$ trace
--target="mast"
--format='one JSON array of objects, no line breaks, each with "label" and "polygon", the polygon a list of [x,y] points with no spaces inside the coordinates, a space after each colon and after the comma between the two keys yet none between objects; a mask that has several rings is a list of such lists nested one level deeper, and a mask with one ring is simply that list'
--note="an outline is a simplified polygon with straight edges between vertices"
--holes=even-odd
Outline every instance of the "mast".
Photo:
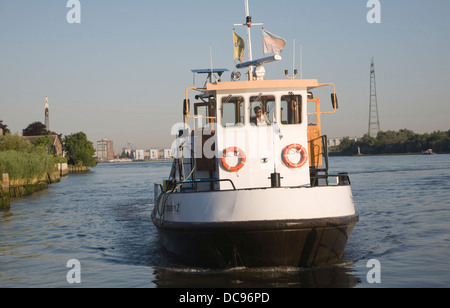
[{"label": "mast", "polygon": [[[259,65],[263,63],[253,63],[252,53],[251,36],[251,29],[252,25],[262,26],[265,24],[261,23],[252,23],[252,19],[250,15],[249,8],[248,0],[244,0],[246,17],[246,20],[245,24],[234,24],[234,26],[246,26],[247,28],[247,39],[248,57],[248,61],[244,63],[235,66],[238,68],[242,68],[247,67],[249,68],[248,75],[249,73],[249,80],[252,81],[253,79],[253,68],[255,65]],[[267,59],[264,60],[267,61]],[[272,61],[274,61],[273,58]]]},{"label": "mast", "polygon": [[[245,8],[246,18],[247,32],[247,36],[248,56],[248,60],[250,63],[253,59],[252,58],[252,54],[251,35],[251,21],[252,23],[251,17],[249,11],[249,7],[248,0],[245,0]],[[249,80],[253,80],[253,66],[249,66],[248,76]]]},{"label": "mast", "polygon": [[[249,81],[258,80],[263,80],[265,72],[263,65],[265,63],[267,63],[281,60],[281,57],[278,52],[271,56],[259,59],[253,60],[252,54],[251,35],[251,26],[262,26],[264,30],[264,23],[253,23],[250,15],[249,10],[248,0],[245,0],[246,23],[242,24],[234,24],[234,27],[239,26],[247,26],[247,39],[248,57],[248,61],[243,63],[239,63],[235,65],[237,69],[249,68],[248,75],[249,73]],[[256,69],[253,68],[256,66]],[[252,73],[255,72],[255,75]]]},{"label": "mast", "polygon": [[[246,21],[247,29],[247,39],[248,53],[248,57],[249,61],[252,61],[252,54],[251,35],[251,30],[252,22],[249,10],[248,0],[245,0]],[[250,68],[252,68],[251,66]]]}]

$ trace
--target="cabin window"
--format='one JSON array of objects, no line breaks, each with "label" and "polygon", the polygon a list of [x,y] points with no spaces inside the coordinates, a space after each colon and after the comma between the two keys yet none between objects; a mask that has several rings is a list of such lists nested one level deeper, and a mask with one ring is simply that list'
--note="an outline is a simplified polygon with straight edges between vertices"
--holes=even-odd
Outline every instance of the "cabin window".
[{"label": "cabin window", "polygon": [[281,120],[280,120],[282,124],[298,124],[302,123],[302,96],[300,95],[288,94],[290,95],[285,95],[281,97]]},{"label": "cabin window", "polygon": [[[257,96],[252,96],[250,99],[250,121],[251,125],[269,125],[272,123],[275,110],[275,97],[270,95],[269,96],[261,94]],[[257,121],[257,113],[260,108],[261,110],[261,117],[260,121]]]},{"label": "cabin window", "polygon": [[[312,103],[308,104],[308,112],[307,117],[308,125],[317,125],[318,121],[317,116],[317,104],[313,104]],[[314,100],[309,100],[308,98],[308,102],[314,102]]]},{"label": "cabin window", "polygon": [[240,126],[244,125],[244,98],[240,96],[234,96],[230,95],[222,98],[222,105],[221,109],[222,117],[222,125],[227,127],[232,126]]},{"label": "cabin window", "polygon": [[214,99],[211,99],[210,102],[195,103],[194,106],[194,115],[199,118],[196,118],[196,126],[194,127],[198,128],[207,127],[209,124],[214,122],[214,120],[210,118],[215,116]]}]

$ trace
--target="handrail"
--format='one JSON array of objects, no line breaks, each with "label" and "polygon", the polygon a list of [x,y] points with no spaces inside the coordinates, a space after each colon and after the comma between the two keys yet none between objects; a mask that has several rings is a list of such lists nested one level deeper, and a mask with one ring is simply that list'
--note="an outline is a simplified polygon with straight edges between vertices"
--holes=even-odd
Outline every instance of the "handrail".
[{"label": "handrail", "polygon": [[186,110],[185,108],[186,113],[185,116],[192,119],[216,119],[216,117],[215,116],[211,117],[197,116],[190,116],[189,113],[189,104],[188,91],[191,90],[197,90],[200,88],[193,87],[191,88],[187,88],[186,91]]},{"label": "handrail", "polygon": [[[322,87],[331,85],[333,88],[333,93],[335,102],[336,100],[336,96],[335,85],[332,83],[326,83],[322,84],[319,84],[318,87]],[[330,112],[321,112],[321,114],[332,114],[336,112],[337,110],[337,104],[334,104],[334,110]]]},{"label": "handrail", "polygon": [[[307,115],[319,115],[321,114],[320,109],[320,98],[316,97],[311,99],[309,98],[308,97],[307,102],[315,102],[316,104],[316,112],[307,113]],[[319,109],[319,112],[317,112],[317,109]]]},{"label": "handrail", "polygon": [[233,190],[236,190],[236,188],[232,180],[230,179],[197,179],[195,180],[190,180],[179,182],[175,182],[175,186],[179,184],[193,183],[208,182],[220,182],[225,181],[230,182],[233,188]]}]

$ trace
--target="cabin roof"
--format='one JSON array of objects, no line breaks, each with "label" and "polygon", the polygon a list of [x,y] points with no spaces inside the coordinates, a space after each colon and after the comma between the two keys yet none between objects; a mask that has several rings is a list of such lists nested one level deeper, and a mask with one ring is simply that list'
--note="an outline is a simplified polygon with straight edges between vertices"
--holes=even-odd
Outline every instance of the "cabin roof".
[{"label": "cabin roof", "polygon": [[23,140],[24,139],[32,143],[35,141],[40,138],[44,138],[48,136],[53,143],[54,145],[58,142],[60,142],[58,135],[38,135],[34,136],[23,136]]},{"label": "cabin roof", "polygon": [[295,79],[291,80],[287,79],[285,80],[268,80],[246,81],[223,82],[217,83],[206,83],[207,91],[216,91],[239,90],[243,90],[247,89],[251,90],[262,89],[272,90],[290,88],[306,88],[310,90],[319,86],[317,79]]}]

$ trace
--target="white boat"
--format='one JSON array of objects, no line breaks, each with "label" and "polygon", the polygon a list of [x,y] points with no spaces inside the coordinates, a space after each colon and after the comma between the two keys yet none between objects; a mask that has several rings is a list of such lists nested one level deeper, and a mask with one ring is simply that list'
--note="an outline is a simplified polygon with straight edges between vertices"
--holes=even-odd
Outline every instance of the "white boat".
[{"label": "white boat", "polygon": [[[338,262],[341,258],[352,231],[359,218],[355,210],[348,173],[329,174],[328,169],[327,139],[321,133],[321,116],[325,113],[335,113],[337,108],[337,100],[333,84],[321,84],[315,79],[297,79],[290,77],[280,80],[264,80],[264,63],[282,60],[279,54],[253,61],[249,52],[249,61],[235,66],[248,72],[248,77],[241,81],[238,71],[233,72],[232,81],[220,81],[227,69],[216,69],[194,70],[194,74],[206,74],[207,80],[203,87],[187,88],[183,108],[183,125],[175,141],[175,157],[169,177],[161,183],[155,183],[155,204],[151,219],[157,228],[162,246],[181,261],[189,264],[212,267],[317,266]],[[320,99],[313,96],[314,89],[332,85],[332,110],[324,113],[321,109]],[[255,125],[255,107],[260,107],[267,120],[262,125]],[[247,20],[242,26],[246,27],[248,35],[247,47],[251,49],[250,33],[251,19],[246,1]]]}]

